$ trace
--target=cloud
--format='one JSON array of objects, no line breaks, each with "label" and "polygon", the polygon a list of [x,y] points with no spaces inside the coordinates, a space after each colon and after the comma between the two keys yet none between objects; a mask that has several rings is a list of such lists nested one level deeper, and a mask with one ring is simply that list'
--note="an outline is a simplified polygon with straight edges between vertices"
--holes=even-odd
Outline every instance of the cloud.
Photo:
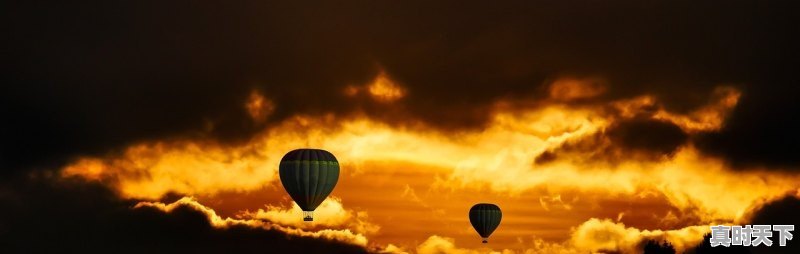
[{"label": "cloud", "polygon": [[[746,172],[734,172],[724,160],[704,155],[691,141],[690,134],[682,131],[678,124],[657,119],[652,112],[667,112],[660,109],[652,111],[636,106],[623,106],[627,111],[612,113],[606,111],[608,104],[579,106],[556,104],[547,106],[513,107],[501,103],[496,108],[488,125],[481,131],[443,132],[426,125],[398,127],[361,116],[347,118],[330,115],[319,117],[297,116],[270,127],[248,142],[235,147],[202,140],[179,140],[140,144],[127,148],[123,154],[104,158],[83,158],[64,168],[62,175],[98,179],[113,186],[125,197],[157,199],[167,193],[174,192],[190,195],[211,194],[227,191],[247,192],[275,183],[279,156],[296,147],[320,147],[332,151],[343,164],[345,172],[358,173],[358,163],[373,161],[397,161],[449,169],[447,173],[433,187],[447,189],[487,187],[497,193],[517,195],[525,191],[540,189],[558,193],[564,191],[599,192],[617,195],[636,195],[641,192],[654,191],[664,194],[672,205],[689,212],[706,222],[734,220],[742,215],[750,204],[759,199],[772,197],[794,189],[800,180],[798,176],[756,168]],[[736,93],[725,89],[706,108],[725,110],[735,102]],[[744,180],[749,181],[757,191],[728,188]],[[661,114],[683,119],[680,113],[670,112]],[[549,158],[546,163],[536,162],[541,156]],[[701,119],[715,125],[714,117]],[[719,101],[725,101],[723,109],[718,109]],[[714,193],[724,193],[728,194],[720,198]],[[638,117],[625,117],[630,113]]]},{"label": "cloud", "polygon": [[[800,198],[798,198],[798,192],[790,192],[783,196],[763,200],[756,202],[744,217],[734,223],[728,225],[797,225],[800,223],[795,215],[796,211],[800,208]],[[761,245],[757,247],[732,246],[721,249],[718,247],[711,247],[709,240],[712,234],[705,234],[703,241],[692,248],[693,253],[716,253],[722,251],[726,253],[752,253],[757,254],[766,253],[796,253],[800,250],[800,246],[792,240],[788,240],[785,247],[778,247],[778,233],[773,231],[773,235],[770,239],[774,241],[772,246]],[[790,233],[796,235],[795,231]]]},{"label": "cloud", "polygon": [[704,103],[686,113],[674,112],[667,110],[662,102],[652,95],[643,95],[628,99],[617,100],[610,103],[612,108],[616,111],[621,118],[630,119],[650,119],[672,124],[681,128],[685,133],[690,134],[719,131],[723,126],[728,117],[737,105],[742,94],[739,89],[729,86],[721,85],[716,86]]},{"label": "cloud", "polygon": [[180,252],[209,253],[231,252],[236,253],[255,252],[267,250],[278,253],[292,251],[342,253],[367,253],[364,237],[345,230],[331,230],[309,231],[273,225],[267,222],[240,220],[220,217],[214,211],[190,198],[184,198],[171,203],[143,202],[121,199],[103,185],[65,180],[49,180],[45,177],[3,186],[0,207],[5,212],[0,224],[0,242],[9,253],[36,253],[59,252],[104,253],[111,251],[118,253],[176,253]]},{"label": "cloud", "polygon": [[718,131],[722,128],[729,115],[738,103],[741,93],[739,90],[728,86],[718,86],[713,90],[709,103],[694,110],[685,115],[671,113],[663,109],[656,111],[652,116],[653,119],[661,120],[673,123],[687,133],[709,132]]},{"label": "cloud", "polygon": [[416,249],[418,254],[431,253],[465,254],[492,253],[523,253],[527,254],[548,253],[570,254],[575,253],[642,253],[644,244],[648,240],[667,241],[671,243],[679,253],[695,246],[703,240],[703,235],[709,231],[708,226],[693,226],[672,230],[643,230],[632,227],[628,227],[623,224],[606,219],[592,218],[573,228],[569,239],[563,242],[550,242],[534,236],[528,241],[520,240],[522,248],[496,250],[487,245],[482,248],[472,249],[458,247],[454,239],[435,235],[429,237],[422,243],[418,245]]},{"label": "cloud", "polygon": [[549,211],[552,209],[559,209],[570,210],[572,209],[572,205],[568,202],[564,202],[562,199],[561,195],[554,195],[552,196],[544,196],[539,198],[539,201],[543,209]]},{"label": "cloud", "polygon": [[[296,116],[265,130],[247,143],[236,146],[225,145],[209,140],[173,140],[140,143],[126,148],[123,153],[102,157],[84,157],[65,167],[61,174],[66,177],[79,176],[89,179],[100,180],[114,186],[126,197],[155,199],[169,192],[188,194],[212,194],[222,191],[245,191],[259,188],[275,180],[279,158],[286,152],[298,147],[320,147],[330,150],[345,163],[373,160],[402,160],[428,165],[450,167],[462,167],[474,163],[485,163],[485,157],[470,159],[470,153],[483,153],[504,146],[503,150],[520,149],[517,153],[522,157],[526,151],[534,154],[550,146],[559,144],[574,136],[585,135],[596,131],[605,121],[590,110],[582,109],[573,110],[557,106],[548,108],[516,112],[498,112],[490,128],[483,132],[464,132],[466,140],[459,141],[429,127],[401,128],[361,117],[343,118],[328,115],[321,117]],[[466,143],[479,142],[481,147],[469,148]],[[504,140],[513,141],[512,146],[507,146],[497,142]],[[441,160],[446,157],[453,160]]]},{"label": "cloud", "polygon": [[261,123],[265,121],[268,116],[274,112],[275,106],[273,102],[267,98],[266,98],[260,93],[256,91],[252,91],[245,105],[245,108],[250,116],[255,123]]},{"label": "cloud", "polygon": [[366,211],[354,211],[345,209],[340,198],[330,196],[314,211],[315,217],[314,222],[305,222],[299,219],[302,217],[302,210],[296,203],[292,202],[291,208],[267,205],[266,209],[259,209],[253,212],[245,211],[236,216],[250,220],[266,220],[284,226],[290,226],[295,228],[304,229],[323,227],[330,228],[341,228],[350,229],[359,234],[374,234],[379,231],[380,226],[373,224],[368,221],[368,216]]},{"label": "cloud", "polygon": [[[97,188],[98,183],[110,187],[113,207],[128,207],[131,198],[155,202],[167,195],[211,196],[225,193],[246,194],[267,187],[276,187],[277,162],[282,154],[297,147],[324,147],[341,158],[344,171],[355,174],[373,170],[362,163],[375,161],[441,169],[431,190],[486,190],[495,195],[518,196],[533,192],[593,194],[625,199],[647,193],[662,193],[670,205],[681,209],[662,220],[671,225],[696,217],[704,223],[741,220],[753,204],[797,190],[800,136],[794,115],[798,115],[797,42],[792,33],[798,17],[788,2],[754,6],[745,0],[722,5],[692,1],[588,3],[577,7],[569,3],[516,1],[506,3],[404,2],[335,3],[312,6],[290,3],[243,2],[221,6],[211,3],[186,4],[149,1],[130,2],[89,1],[43,5],[27,2],[9,3],[1,9],[6,40],[2,40],[0,103],[0,174],[6,183],[37,174],[53,174]],[[103,211],[137,221],[126,226],[145,240],[153,227],[181,232],[174,220],[187,220],[200,229],[175,246],[206,240],[227,229],[205,227],[202,211],[186,204],[167,212],[148,206],[136,210],[148,219],[101,207],[79,210],[91,215]],[[2,221],[21,236],[39,239],[35,233],[69,248],[65,240],[108,239],[115,231],[96,223],[97,232],[47,233],[43,224],[31,231],[16,222],[41,223],[48,205],[28,209],[16,188],[0,192],[0,196],[14,200],[8,210],[21,219]],[[91,208],[92,194],[81,198],[41,196],[67,208],[58,198]],[[235,226],[233,230],[247,231],[245,239],[264,232]],[[133,242],[112,239],[107,241],[124,246]],[[73,222],[66,215],[54,224]],[[419,197],[409,188],[406,198]],[[309,253],[321,246],[308,244]],[[36,241],[20,241],[38,248]],[[93,217],[74,217],[93,222]],[[746,182],[751,188],[736,188]]]},{"label": "cloud", "polygon": [[644,151],[653,153],[661,156],[674,154],[680,147],[685,145],[689,136],[685,133],[677,126],[670,123],[648,120],[631,120],[627,121],[623,121],[608,129],[606,134],[612,143],[625,152],[629,152]]},{"label": "cloud", "polygon": [[429,204],[417,195],[415,190],[410,185],[406,184],[403,187],[403,191],[401,197],[412,202],[417,205],[430,210],[434,214],[442,217],[445,213],[444,209],[438,208],[434,205]]},{"label": "cloud", "polygon": [[171,141],[140,144],[128,148],[120,155],[107,158],[81,158],[65,168],[61,173],[65,177],[78,176],[103,182],[115,187],[124,197],[157,199],[169,192],[188,194],[212,194],[222,191],[239,191],[257,189],[276,178],[276,169],[283,152],[277,151],[267,153],[259,147],[247,146],[231,148],[214,142],[192,141]]},{"label": "cloud", "polygon": [[[443,130],[478,129],[494,119],[490,113],[495,102],[502,100],[538,101],[552,96],[566,99],[599,96],[610,101],[648,93],[662,102],[665,110],[688,113],[706,101],[703,96],[720,84],[731,84],[746,93],[730,124],[706,139],[701,149],[738,162],[759,165],[795,166],[796,141],[780,147],[781,141],[797,139],[788,117],[799,110],[792,96],[797,93],[794,65],[797,53],[789,32],[796,17],[781,2],[755,11],[743,0],[721,7],[688,1],[651,4],[632,1],[576,7],[565,3],[508,2],[500,9],[479,2],[453,8],[453,2],[344,4],[337,12],[324,12],[332,6],[309,7],[292,4],[241,3],[221,9],[211,4],[199,4],[186,11],[186,5],[158,2],[113,3],[93,2],[62,4],[53,10],[29,3],[15,3],[6,10],[16,10],[9,16],[8,38],[1,47],[11,49],[3,60],[2,114],[5,118],[1,161],[8,170],[27,170],[32,166],[44,168],[68,162],[74,155],[99,155],[143,141],[188,136],[208,137],[227,144],[247,140],[264,127],[250,123],[253,111],[242,109],[241,104],[256,89],[277,106],[263,125],[278,123],[297,115],[348,115],[356,112],[393,124],[419,121]],[[391,76],[392,86],[373,86],[379,98],[394,98],[395,112],[382,105],[386,100],[357,100],[341,92],[348,87],[371,83],[383,70]],[[607,82],[605,90],[583,85],[549,85],[561,77],[596,77]],[[689,120],[662,116],[685,125],[686,130],[710,130],[690,122],[709,116],[702,113]],[[681,13],[681,21],[663,23],[676,13]],[[86,9],[109,10],[86,14]]]},{"label": "cloud", "polygon": [[509,250],[504,250],[500,252],[489,250],[479,250],[459,248],[455,245],[455,240],[451,238],[443,237],[434,235],[428,238],[416,248],[416,253],[421,254],[433,254],[437,253],[458,254],[498,253],[514,253]]},{"label": "cloud", "polygon": [[346,243],[359,246],[366,247],[367,243],[367,238],[360,234],[351,232],[349,229],[338,230],[328,229],[324,229],[316,231],[308,231],[298,228],[272,224],[271,221],[263,221],[259,218],[242,219],[224,218],[216,214],[214,210],[199,203],[192,198],[184,197],[172,203],[167,204],[159,202],[151,202],[145,201],[137,203],[133,209],[149,207],[157,209],[167,213],[172,213],[175,209],[188,208],[197,211],[205,215],[212,226],[219,228],[226,228],[238,226],[247,226],[255,228],[262,228],[270,230],[278,230],[290,235],[318,238],[334,241]]},{"label": "cloud", "polygon": [[790,216],[789,212],[794,210],[800,206],[800,189],[798,192],[788,193],[786,195],[764,200],[753,205],[751,209],[745,217],[740,223],[745,224],[768,224],[772,225],[797,224],[797,218],[794,216]]},{"label": "cloud", "polygon": [[[786,117],[799,109],[796,103],[788,102],[788,96],[798,93],[795,86],[788,85],[779,87],[763,88],[755,86],[744,93],[740,103],[731,113],[730,119],[725,123],[725,127],[716,132],[710,132],[703,135],[698,139],[698,145],[705,153],[724,158],[737,168],[761,167],[776,170],[797,171],[800,167],[800,160],[790,154],[796,154],[800,149],[797,141],[800,140],[800,135],[795,131],[797,122]],[[787,78],[784,84],[794,84],[796,78]]]},{"label": "cloud", "polygon": [[582,79],[570,78],[561,78],[554,81],[549,88],[550,97],[557,100],[569,101],[570,100],[583,99],[595,97],[605,92],[607,85],[604,80],[595,78],[586,78]]},{"label": "cloud", "polygon": [[403,254],[407,254],[410,252],[405,251],[403,248],[396,246],[392,244],[388,244],[383,250],[377,252],[380,253],[384,253]]},{"label": "cloud", "polygon": [[[800,224],[800,220],[796,214],[800,206],[800,191],[794,191],[783,196],[764,200],[764,201],[754,205],[745,218],[739,221],[739,225],[795,225],[796,229]],[[750,249],[752,253],[797,253],[800,249],[800,244],[796,241],[798,233],[797,228],[795,231],[791,232],[794,236],[794,240],[788,240],[786,247],[778,247],[778,233],[774,231],[774,236],[771,238],[774,242],[772,247],[761,246]]]},{"label": "cloud", "polygon": [[402,98],[406,95],[406,91],[398,85],[387,76],[385,72],[381,72],[375,79],[372,83],[365,87],[366,90],[373,99],[384,102],[390,102],[395,101]]},{"label": "cloud", "polygon": [[660,241],[665,240],[671,243],[679,253],[688,248],[695,245],[701,241],[704,234],[709,231],[708,226],[692,226],[675,230],[642,230],[635,228],[625,226],[624,224],[607,219],[600,219],[592,218],[575,228],[570,239],[570,245],[582,252],[590,251],[596,252],[640,253],[645,240],[652,239]]}]

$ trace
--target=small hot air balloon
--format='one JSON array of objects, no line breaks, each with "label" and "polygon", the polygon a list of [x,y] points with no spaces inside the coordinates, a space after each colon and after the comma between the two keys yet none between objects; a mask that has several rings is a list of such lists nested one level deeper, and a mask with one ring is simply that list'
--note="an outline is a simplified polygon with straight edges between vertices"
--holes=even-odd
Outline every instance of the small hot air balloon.
[{"label": "small hot air balloon", "polygon": [[473,227],[483,239],[483,243],[488,243],[488,238],[500,224],[502,216],[502,212],[498,206],[494,204],[480,203],[475,205],[470,209],[469,216],[470,221]]},{"label": "small hot air balloon", "polygon": [[340,171],[339,164],[334,155],[327,151],[318,149],[298,149],[288,152],[282,159],[279,166],[279,174],[281,182],[288,193],[303,211],[303,215],[304,221],[313,221],[313,212],[326,198],[333,190],[338,180]]}]

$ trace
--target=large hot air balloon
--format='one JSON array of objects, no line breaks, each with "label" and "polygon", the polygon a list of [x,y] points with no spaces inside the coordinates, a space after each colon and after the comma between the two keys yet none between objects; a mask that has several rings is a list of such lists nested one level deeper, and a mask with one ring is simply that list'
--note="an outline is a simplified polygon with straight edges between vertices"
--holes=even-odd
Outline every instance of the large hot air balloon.
[{"label": "large hot air balloon", "polygon": [[473,227],[480,235],[483,239],[483,243],[488,243],[488,238],[495,230],[499,226],[502,217],[502,213],[500,209],[497,205],[493,204],[484,203],[480,203],[475,205],[470,209],[469,216],[470,221]]},{"label": "large hot air balloon", "polygon": [[318,149],[299,149],[288,152],[282,159],[279,168],[279,173],[282,184],[287,192],[303,211],[304,221],[313,221],[313,212],[326,198],[333,190],[338,180],[340,171],[339,164],[334,155],[327,151]]}]

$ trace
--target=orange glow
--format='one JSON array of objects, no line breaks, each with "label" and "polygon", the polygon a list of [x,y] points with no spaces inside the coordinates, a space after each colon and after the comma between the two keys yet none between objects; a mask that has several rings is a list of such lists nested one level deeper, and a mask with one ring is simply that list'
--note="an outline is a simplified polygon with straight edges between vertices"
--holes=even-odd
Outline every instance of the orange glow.
[{"label": "orange glow", "polygon": [[611,106],[618,111],[620,116],[626,118],[631,118],[635,117],[640,114],[652,113],[652,108],[655,107],[656,99],[649,95],[644,95],[629,99],[622,100],[616,101],[611,103]]},{"label": "orange glow", "polygon": [[350,97],[356,96],[359,92],[360,90],[361,89],[357,86],[349,85],[351,86],[346,86],[344,90],[344,94]]},{"label": "orange glow", "polygon": [[[434,253],[445,250],[457,253],[485,253],[463,213],[471,204],[488,201],[499,204],[504,211],[504,221],[491,241],[508,250],[531,253],[581,253],[604,250],[628,251],[644,239],[668,239],[679,249],[695,244],[710,223],[729,223],[744,218],[755,204],[800,189],[800,176],[755,168],[749,171],[734,172],[722,161],[702,154],[690,144],[682,147],[672,156],[653,161],[622,157],[622,161],[605,160],[587,152],[562,152],[546,163],[536,162],[545,152],[554,151],[566,144],[596,135],[622,119],[645,116],[655,120],[672,122],[688,133],[719,130],[741,93],[731,88],[719,88],[708,104],[686,115],[670,112],[658,105],[656,98],[645,95],[608,104],[573,107],[554,102],[534,107],[497,107],[482,130],[448,132],[422,125],[398,127],[361,116],[294,116],[269,127],[245,144],[231,146],[205,140],[180,140],[147,142],[131,146],[117,156],[80,158],[62,170],[62,177],[77,177],[104,182],[114,187],[122,197],[153,200],[172,192],[201,198],[210,204],[201,205],[194,199],[183,199],[177,204],[192,205],[208,214],[216,226],[240,223],[256,226],[268,225],[294,234],[332,237],[364,246],[370,243],[387,252],[415,251],[419,253]],[[333,194],[318,210],[318,221],[308,225],[300,221],[299,208],[288,201],[276,176],[280,159],[286,152],[299,147],[318,147],[331,151],[342,162],[342,177]],[[384,76],[379,76],[368,91],[382,100],[398,100],[404,93]],[[577,81],[557,81],[554,85],[573,92],[556,92],[559,99],[586,98],[599,95],[602,89],[574,88]],[[238,210],[218,196],[227,193],[249,196]],[[175,204],[144,202],[139,206],[154,206],[168,213]],[[237,211],[220,216],[216,209]],[[735,187],[746,182],[749,189]]]},{"label": "orange glow", "polygon": [[568,101],[566,100],[582,99],[595,97],[604,93],[606,89],[603,80],[590,78],[581,79],[569,78],[562,78],[557,80],[550,85],[550,97],[554,99]]},{"label": "orange glow", "polygon": [[[417,254],[454,253],[474,254],[483,253],[544,253],[639,253],[640,243],[647,239],[666,240],[677,243],[675,247],[677,252],[681,253],[688,248],[697,244],[708,230],[708,226],[696,226],[673,230],[643,230],[627,227],[621,223],[615,223],[608,220],[603,220],[592,218],[573,229],[570,238],[564,242],[550,243],[534,237],[529,240],[529,247],[516,252],[510,249],[497,250],[486,247],[478,249],[472,249],[457,247],[455,239],[435,235],[428,238],[415,249]],[[519,239],[523,244],[526,240]]]},{"label": "orange glow", "polygon": [[737,104],[741,93],[734,89],[727,87],[718,87],[713,94],[714,101],[707,105],[687,115],[680,115],[672,114],[662,109],[655,114],[653,118],[671,122],[688,132],[713,131],[719,130],[722,126],[727,116],[730,112]]},{"label": "orange glow", "polygon": [[344,209],[341,199],[334,197],[330,197],[323,202],[314,212],[316,219],[312,222],[307,222],[297,219],[302,217],[302,209],[296,204],[287,209],[281,207],[268,205],[266,210],[260,209],[254,212],[246,211],[238,215],[240,218],[261,219],[267,220],[277,224],[304,229],[313,228],[321,226],[326,227],[341,227],[353,229],[354,232],[362,234],[374,234],[381,228],[369,222],[367,213],[363,211],[359,212]]},{"label": "orange glow", "polygon": [[368,91],[371,96],[378,101],[389,102],[395,101],[405,96],[406,91],[389,78],[386,74],[382,72],[375,79],[371,84],[367,86]]},{"label": "orange glow", "polygon": [[77,161],[73,164],[66,167],[61,171],[62,176],[66,177],[79,176],[89,180],[100,181],[106,174],[106,166],[101,160],[84,158]]},{"label": "orange glow", "polygon": [[262,122],[274,111],[275,107],[274,103],[270,100],[266,98],[260,93],[256,91],[252,91],[245,105],[246,110],[250,116],[254,121],[259,123]]},{"label": "orange glow", "polygon": [[708,226],[704,225],[693,226],[674,230],[641,230],[634,228],[626,227],[623,223],[618,223],[605,219],[603,220],[592,218],[574,229],[568,245],[584,253],[588,251],[594,252],[601,251],[616,251],[626,253],[636,253],[640,243],[645,239],[667,240],[674,244],[677,252],[683,252],[689,247],[693,246],[699,243],[703,235],[709,231]]},{"label": "orange glow", "polygon": [[386,103],[394,102],[406,96],[407,92],[406,90],[394,81],[390,79],[386,73],[382,71],[369,83],[361,86],[351,85],[346,86],[343,90],[344,95],[350,97],[354,97],[360,94],[364,94],[375,101]]},{"label": "orange glow", "polygon": [[708,104],[700,108],[685,115],[667,111],[662,106],[658,104],[656,98],[648,95],[640,96],[632,99],[616,101],[611,104],[614,109],[618,111],[620,116],[624,118],[645,117],[672,123],[679,127],[684,131],[688,133],[715,131],[719,130],[723,125],[727,117],[737,104],[742,92],[729,87],[718,87],[712,94],[712,98]]}]

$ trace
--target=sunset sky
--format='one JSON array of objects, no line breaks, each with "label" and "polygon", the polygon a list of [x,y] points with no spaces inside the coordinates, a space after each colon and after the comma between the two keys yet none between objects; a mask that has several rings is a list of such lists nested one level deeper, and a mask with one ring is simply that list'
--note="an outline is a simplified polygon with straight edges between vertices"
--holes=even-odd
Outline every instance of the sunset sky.
[{"label": "sunset sky", "polygon": [[[28,2],[0,3],[2,35],[0,106],[0,253],[613,253],[641,253],[646,240],[667,241],[681,254],[700,245],[710,225],[800,224],[800,138],[798,90],[798,15],[788,2],[728,1],[714,4],[691,1],[512,1],[503,3],[451,1],[340,1],[313,5],[265,2],[138,1],[126,4],[103,1],[40,3]],[[329,150],[340,162],[341,175],[334,191],[315,212],[315,222],[303,222],[301,212],[284,190],[277,172],[282,155],[298,147]],[[495,203],[503,210],[503,221],[485,245],[470,224],[467,212],[476,203]],[[790,241],[787,249],[752,248],[753,253],[797,253],[800,244]]]}]

